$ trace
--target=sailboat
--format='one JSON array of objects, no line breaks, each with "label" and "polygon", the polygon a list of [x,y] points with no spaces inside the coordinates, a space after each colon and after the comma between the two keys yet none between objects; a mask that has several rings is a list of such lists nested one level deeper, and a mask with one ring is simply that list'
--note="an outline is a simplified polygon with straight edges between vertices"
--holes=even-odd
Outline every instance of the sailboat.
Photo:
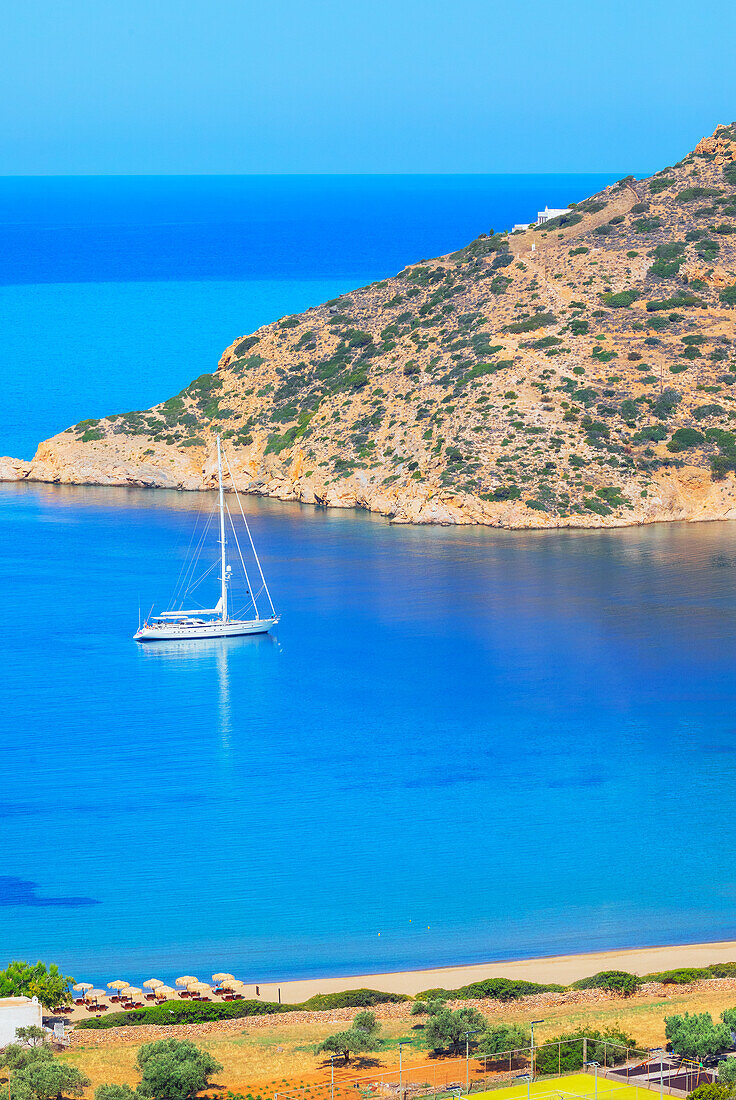
[{"label": "sailboat", "polygon": [[[218,503],[219,507],[219,553],[217,562],[213,562],[206,570],[204,576],[188,584],[182,594],[181,603],[215,567],[219,570],[220,593],[216,606],[210,608],[169,610],[150,616],[134,635],[134,640],[144,642],[220,638],[266,633],[279,621],[244,512],[232,478],[232,473],[218,435],[217,440]],[[223,483],[223,456],[225,461],[261,583],[261,588],[257,593],[253,591],[230,511],[225,502]],[[230,616],[233,568],[229,561],[230,556],[242,565],[248,596],[248,608],[254,612],[254,617],[244,618]],[[261,617],[256,600],[265,596],[271,614]],[[230,555],[230,541],[226,536],[226,514],[236,554]]]}]

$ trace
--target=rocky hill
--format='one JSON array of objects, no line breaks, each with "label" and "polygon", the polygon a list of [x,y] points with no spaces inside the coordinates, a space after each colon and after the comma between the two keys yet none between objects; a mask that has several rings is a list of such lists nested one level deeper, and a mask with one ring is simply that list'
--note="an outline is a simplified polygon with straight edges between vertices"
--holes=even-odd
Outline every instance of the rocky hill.
[{"label": "rocky hill", "polygon": [[513,527],[618,525],[667,519],[706,519],[736,516],[736,345],[736,124],[719,127],[680,162],[643,181],[622,180],[543,226],[518,232],[484,234],[454,254],[413,264],[394,276],[239,338],[224,352],[215,372],[198,378],[160,406],[79,423],[40,445],[31,465],[0,459],[0,476],[60,482],[206,488],[213,484],[213,435],[225,439],[238,488],[283,499],[343,507],[362,506],[404,522],[480,523]]}]

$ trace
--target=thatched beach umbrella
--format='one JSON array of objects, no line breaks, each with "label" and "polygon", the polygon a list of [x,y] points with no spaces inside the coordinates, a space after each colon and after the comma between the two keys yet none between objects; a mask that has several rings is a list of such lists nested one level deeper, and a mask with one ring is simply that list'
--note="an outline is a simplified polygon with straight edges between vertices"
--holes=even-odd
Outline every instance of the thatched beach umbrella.
[{"label": "thatched beach umbrella", "polygon": [[222,988],[229,991],[234,991],[243,987],[244,983],[242,981],[229,977],[221,982]]},{"label": "thatched beach umbrella", "polygon": [[186,975],[177,978],[175,984],[179,986],[187,987],[190,983],[194,983],[198,981],[197,977],[190,975]]},{"label": "thatched beach umbrella", "polygon": [[142,991],[140,988],[129,986],[127,986],[121,990],[121,994],[124,998],[129,999],[133,999],[137,996],[140,996]]},{"label": "thatched beach umbrella", "polygon": [[166,984],[160,979],[153,978],[148,980],[143,983],[143,988],[156,990]]},{"label": "thatched beach umbrella", "polygon": [[108,983],[107,984],[108,989],[113,989],[119,994],[121,990],[127,986],[128,982],[122,979],[118,979]]},{"label": "thatched beach umbrella", "polygon": [[212,975],[212,980],[217,983],[221,984],[226,981],[231,980],[235,980],[233,975],[229,973],[216,973]]},{"label": "thatched beach umbrella", "polygon": [[81,982],[74,985],[73,988],[76,991],[86,992],[87,990],[91,990],[93,987],[92,983]]},{"label": "thatched beach umbrella", "polygon": [[205,982],[198,981],[190,984],[187,988],[191,992],[193,992],[199,995],[211,995],[213,991],[211,986]]},{"label": "thatched beach umbrella", "polygon": [[155,988],[155,994],[156,998],[166,999],[168,996],[172,995],[176,992],[173,988],[162,983],[160,983]]},{"label": "thatched beach umbrella", "polygon": [[107,996],[105,990],[99,989],[90,988],[86,995],[86,1000],[93,1000],[97,1001],[99,998]]}]

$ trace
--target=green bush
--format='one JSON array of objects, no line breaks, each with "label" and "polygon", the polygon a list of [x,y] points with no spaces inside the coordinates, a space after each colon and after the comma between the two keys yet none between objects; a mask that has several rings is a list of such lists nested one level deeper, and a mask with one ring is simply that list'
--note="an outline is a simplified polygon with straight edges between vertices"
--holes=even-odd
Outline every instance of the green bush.
[{"label": "green bush", "polygon": [[733,1093],[731,1087],[721,1083],[707,1082],[698,1086],[688,1094],[686,1100],[731,1100]]},{"label": "green bush", "polygon": [[644,981],[651,981],[660,982],[664,984],[687,984],[710,977],[710,971],[706,968],[679,968],[661,972],[657,972],[646,975]]},{"label": "green bush", "polygon": [[732,306],[736,305],[736,284],[732,284],[722,289],[719,293],[719,299],[721,303],[728,306]]},{"label": "green bush", "polygon": [[679,308],[685,307],[704,306],[703,300],[694,295],[685,293],[681,293],[677,295],[663,300],[652,300],[647,302],[646,308],[648,312],[653,312],[666,310],[668,311]]},{"label": "green bush", "polygon": [[736,1082],[736,1058],[729,1058],[718,1063],[717,1070],[719,1084],[726,1084],[732,1087]]},{"label": "green bush", "polygon": [[601,294],[601,300],[607,305],[613,308],[628,308],[639,296],[633,289],[614,293],[605,293]]},{"label": "green bush", "polygon": [[[561,992],[565,987],[555,984],[541,984],[523,980],[503,978],[490,978],[454,989],[435,988],[417,994],[417,999],[430,1000],[440,997],[447,999],[492,999],[506,1002],[517,1000],[522,997],[543,992]],[[519,499],[520,492],[510,496],[505,496],[497,499]]]},{"label": "green bush", "polygon": [[530,1032],[520,1025],[497,1024],[487,1028],[479,1038],[478,1047],[479,1052],[485,1055],[492,1056],[522,1049],[529,1046],[531,1041]]},{"label": "green bush", "polygon": [[662,219],[656,216],[637,218],[631,223],[636,232],[641,234],[651,232],[658,228],[662,225]]},{"label": "green bush", "polygon": [[708,404],[696,407],[693,411],[694,418],[699,421],[710,417],[724,415],[726,411],[724,407],[717,403]]},{"label": "green bush", "polygon": [[674,185],[676,180],[668,177],[659,177],[651,180],[650,179],[649,186],[650,193],[655,194],[659,193]]},{"label": "green bush", "polygon": [[[580,989],[600,988],[610,990],[627,997],[636,991],[641,983],[641,979],[636,975],[619,970],[611,970],[601,972],[573,983],[573,988]],[[609,501],[609,503],[618,503],[618,501]]]},{"label": "green bush", "polygon": [[286,1006],[287,1010],[321,1011],[338,1009],[348,1007],[358,1007],[365,1008],[381,1004],[408,1002],[411,998],[403,994],[389,993],[367,988],[356,989],[326,994],[316,994],[298,1006]]},{"label": "green bush", "polygon": [[714,1024],[710,1013],[690,1014],[686,1012],[684,1015],[676,1015],[665,1017],[665,1036],[673,1052],[683,1057],[701,1059],[715,1055],[731,1047],[732,1043],[730,1030],[725,1023]]},{"label": "green bush", "polygon": [[673,453],[677,453],[685,449],[701,444],[705,441],[705,437],[702,433],[695,429],[689,428],[680,428],[674,432],[671,440],[667,445],[667,449]]},{"label": "green bush", "polygon": [[675,390],[671,388],[665,388],[655,401],[652,407],[653,414],[660,419],[666,419],[670,416],[681,400],[681,395]]},{"label": "green bush", "polygon": [[715,196],[721,194],[721,190],[702,186],[691,186],[678,193],[675,199],[679,202],[686,203],[697,199]]},{"label": "green bush", "polygon": [[513,500],[518,500],[521,495],[521,489],[516,485],[506,485],[496,488],[491,494],[491,499],[497,502]]},{"label": "green bush", "polygon": [[234,352],[235,359],[245,355],[247,351],[248,351],[259,342],[259,337],[254,335],[245,338],[235,347]]},{"label": "green bush", "polygon": [[553,1074],[568,1072],[583,1068],[585,1044],[583,1040],[587,1038],[587,1060],[600,1062],[609,1066],[622,1063],[626,1060],[626,1052],[639,1049],[636,1040],[615,1025],[601,1031],[597,1030],[581,1029],[561,1034],[543,1043],[537,1050],[536,1065],[539,1074]]},{"label": "green bush", "polygon": [[517,322],[504,326],[504,331],[515,334],[527,332],[531,331],[554,324],[557,319],[553,313],[545,312],[540,312]]}]

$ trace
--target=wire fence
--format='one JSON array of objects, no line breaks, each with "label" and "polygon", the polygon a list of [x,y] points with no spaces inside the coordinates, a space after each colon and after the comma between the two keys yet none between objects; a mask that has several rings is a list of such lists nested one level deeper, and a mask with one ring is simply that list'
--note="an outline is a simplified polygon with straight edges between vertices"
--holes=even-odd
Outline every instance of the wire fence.
[{"label": "wire fence", "polygon": [[[442,1100],[514,1086],[513,1100],[540,1100],[630,1100],[642,1100],[653,1092],[682,1097],[698,1085],[714,1079],[699,1063],[683,1061],[675,1056],[588,1037],[539,1044],[492,1054],[469,1051],[466,1056],[429,1058],[426,1062],[380,1067],[355,1074],[335,1057],[330,1072],[330,1079],[287,1088],[274,1093],[274,1100],[355,1100],[358,1096],[365,1100]],[[591,1079],[584,1094],[554,1088],[554,1080],[585,1072]]]}]

